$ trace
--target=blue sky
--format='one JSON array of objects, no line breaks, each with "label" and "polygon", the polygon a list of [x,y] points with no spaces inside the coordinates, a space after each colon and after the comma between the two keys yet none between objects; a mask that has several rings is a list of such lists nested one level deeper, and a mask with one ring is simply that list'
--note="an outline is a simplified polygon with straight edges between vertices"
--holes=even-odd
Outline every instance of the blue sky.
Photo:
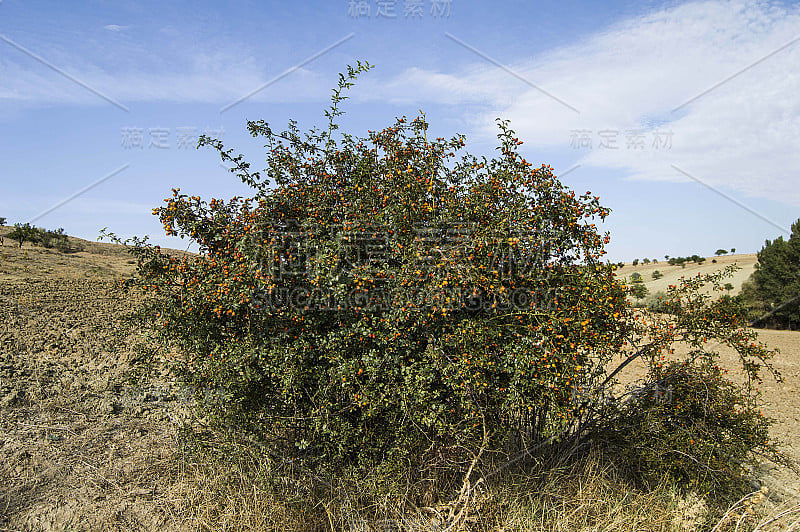
[{"label": "blue sky", "polygon": [[[550,164],[571,189],[596,193],[613,212],[602,228],[611,232],[610,260],[713,253],[718,247],[753,253],[800,217],[800,5],[786,2],[594,2],[582,1],[486,2],[459,0],[329,0],[322,2],[60,2],[1,0],[0,5],[0,214],[11,223],[28,221],[94,241],[103,226],[124,237],[142,234],[163,245],[186,248],[187,242],[166,238],[152,211],[177,186],[190,195],[222,198],[249,193],[209,149],[193,149],[199,133],[212,133],[260,169],[265,149],[245,132],[246,120],[264,119],[279,131],[293,118],[303,130],[325,124],[324,112],[340,72],[360,58],[376,66],[351,89],[339,130],[360,136],[423,110],[435,136],[467,135],[467,152],[492,157],[496,143],[496,117],[508,118],[523,142],[521,154],[535,164]],[[284,73],[283,77],[234,106],[229,106]],[[97,180],[101,183],[63,203]]]}]

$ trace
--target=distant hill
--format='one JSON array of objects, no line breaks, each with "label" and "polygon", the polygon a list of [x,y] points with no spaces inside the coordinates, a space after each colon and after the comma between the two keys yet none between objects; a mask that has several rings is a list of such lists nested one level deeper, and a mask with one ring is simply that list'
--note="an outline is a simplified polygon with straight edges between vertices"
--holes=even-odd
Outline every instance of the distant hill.
[{"label": "distant hill", "polygon": [[[49,249],[26,242],[20,249],[17,242],[7,237],[14,227],[2,226],[0,232],[5,242],[0,250],[0,280],[14,280],[58,277],[71,279],[80,278],[118,278],[130,276],[135,270],[135,260],[126,250],[124,246],[109,243],[89,241],[71,236],[67,238],[81,252],[61,253],[55,249]],[[162,248],[164,252],[173,255],[193,255],[185,251]]]},{"label": "distant hill", "polygon": [[[757,261],[757,254],[746,254],[726,255],[718,257],[707,257],[705,262],[699,265],[692,262],[687,262],[685,268],[679,265],[671,266],[666,260],[655,263],[644,264],[640,263],[636,266],[628,263],[616,272],[618,277],[629,279],[634,272],[639,273],[651,294],[657,291],[666,291],[669,285],[677,285],[682,275],[687,278],[714,272],[722,269],[729,265],[734,264],[741,268],[734,273],[732,277],[722,280],[721,284],[730,283],[735,287],[730,293],[734,295],[738,294],[741,290],[742,283],[748,279],[755,269]],[[664,275],[661,279],[654,280],[651,274],[657,270]],[[716,259],[716,263],[711,262]]]}]

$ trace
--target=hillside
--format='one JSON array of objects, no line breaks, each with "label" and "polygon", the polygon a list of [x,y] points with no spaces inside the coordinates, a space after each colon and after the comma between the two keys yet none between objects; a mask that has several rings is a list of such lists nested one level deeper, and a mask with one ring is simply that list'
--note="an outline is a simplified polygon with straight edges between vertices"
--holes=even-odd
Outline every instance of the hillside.
[{"label": "hillside", "polygon": [[[693,277],[698,274],[705,275],[721,270],[730,265],[735,265],[740,268],[732,276],[722,281],[722,284],[731,283],[735,288],[731,291],[732,295],[738,294],[744,281],[748,279],[755,269],[758,257],[754,254],[745,254],[727,255],[719,257],[709,257],[701,264],[687,263],[685,267],[669,265],[667,261],[661,261],[657,263],[641,264],[634,266],[629,262],[617,271],[617,275],[628,280],[633,273],[639,273],[651,294],[657,291],[665,291],[669,285],[677,285],[682,276],[688,278]],[[664,276],[656,281],[652,276],[654,271],[658,271]],[[716,259],[716,263],[711,262]]]},{"label": "hillside", "polygon": [[[5,236],[12,231],[13,227],[0,227],[0,235],[4,237],[4,243],[0,257],[0,279],[5,280],[40,279],[50,278],[71,279],[116,279],[130,275],[135,271],[135,260],[123,246],[104,242],[95,242],[69,236],[67,240],[79,251],[71,253],[62,253],[55,249],[49,249],[26,242],[20,249],[17,242]],[[163,249],[164,252],[173,255],[193,255],[181,250]]]}]

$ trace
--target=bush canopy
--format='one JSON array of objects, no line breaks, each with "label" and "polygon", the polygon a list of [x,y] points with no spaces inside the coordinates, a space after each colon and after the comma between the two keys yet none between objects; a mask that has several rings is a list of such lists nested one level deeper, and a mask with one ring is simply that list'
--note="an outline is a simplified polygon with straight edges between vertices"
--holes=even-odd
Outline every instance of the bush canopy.
[{"label": "bush canopy", "polygon": [[[528,450],[547,441],[566,442],[592,434],[607,411],[599,391],[614,380],[608,369],[612,359],[644,357],[654,370],[673,341],[686,341],[707,360],[714,356],[701,348],[713,336],[738,349],[744,360],[769,358],[766,347],[754,344],[735,313],[704,300],[697,287],[718,277],[693,280],[671,288],[662,302],[666,317],[645,324],[626,303],[627,287],[613,274],[617,266],[601,261],[610,237],[594,225],[610,213],[590,191],[579,195],[562,185],[548,165],[535,167],[516,151],[521,143],[506,122],[498,119],[499,156],[490,160],[466,154],[454,159],[465,144],[463,136],[428,139],[425,117],[397,119],[394,125],[360,139],[344,133],[339,143],[333,138],[343,92],[369,65],[360,63],[341,75],[328,112],[329,126],[301,136],[293,120],[286,131],[275,133],[265,121],[248,121],[248,132],[267,141],[267,167],[258,172],[219,140],[201,137],[199,145],[212,147],[254,191],[254,197],[206,200],[177,191],[156,210],[168,235],[193,238],[201,248],[198,256],[171,256],[137,238],[131,251],[138,256],[138,283],[152,294],[143,310],[161,341],[180,349],[173,368],[201,395],[213,389],[202,404],[217,426],[252,436],[277,456],[315,469],[394,461],[421,478],[443,469],[463,471],[485,451],[500,454]],[[747,366],[755,378],[758,364]]]}]

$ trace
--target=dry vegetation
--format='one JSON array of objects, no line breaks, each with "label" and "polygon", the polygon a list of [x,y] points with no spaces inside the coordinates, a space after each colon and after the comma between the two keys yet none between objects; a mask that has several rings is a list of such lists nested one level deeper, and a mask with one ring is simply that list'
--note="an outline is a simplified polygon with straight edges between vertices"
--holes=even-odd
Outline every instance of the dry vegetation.
[{"label": "dry vegetation", "polygon": [[[688,262],[683,268],[679,265],[671,265],[665,260],[661,260],[657,263],[638,264],[634,267],[631,263],[627,263],[617,271],[618,275],[628,279],[635,272],[640,274],[645,285],[651,294],[660,291],[666,291],[669,285],[678,285],[681,276],[689,277],[712,272],[733,264],[740,268],[731,278],[724,280],[735,286],[730,295],[738,294],[741,289],[742,283],[748,279],[754,270],[757,259],[756,253],[748,254],[725,255],[706,259],[705,263],[699,264]],[[654,271],[658,271],[664,276],[659,279],[653,279],[652,275]],[[716,263],[711,262],[716,259]]]},{"label": "dry vegetation", "polygon": [[[680,498],[667,484],[644,491],[630,484],[610,462],[594,455],[536,476],[524,476],[505,469],[458,506],[439,504],[433,499],[426,508],[416,508],[383,484],[380,472],[366,478],[343,478],[335,485],[309,486],[294,482],[295,472],[286,463],[265,456],[252,446],[217,439],[202,430],[202,419],[190,418],[191,398],[158,367],[146,374],[136,371],[135,343],[143,338],[124,330],[120,317],[135,306],[138,297],[115,286],[114,280],[133,271],[133,263],[121,247],[84,241],[85,251],[71,255],[26,245],[20,249],[6,238],[0,262],[0,530],[441,530],[448,517],[458,516],[456,528],[475,530],[619,531],[716,529],[721,530],[787,530],[800,527],[799,482],[789,471],[768,467],[755,473],[768,491],[757,490],[732,508],[722,520],[708,521],[708,508],[698,498]],[[800,457],[800,332],[764,331],[761,339],[783,351],[775,363],[786,382],[764,382],[765,413],[779,420],[773,430],[795,457]],[[669,275],[694,275],[734,260],[752,267],[748,256],[735,256],[684,269],[662,263],[621,270],[623,275],[639,270],[648,282],[648,270],[659,269],[669,285]],[[723,363],[735,367],[733,354],[723,352]],[[643,369],[632,367],[626,378],[633,381]],[[370,499],[371,506],[353,503]],[[316,507],[305,503],[313,495]]]}]

